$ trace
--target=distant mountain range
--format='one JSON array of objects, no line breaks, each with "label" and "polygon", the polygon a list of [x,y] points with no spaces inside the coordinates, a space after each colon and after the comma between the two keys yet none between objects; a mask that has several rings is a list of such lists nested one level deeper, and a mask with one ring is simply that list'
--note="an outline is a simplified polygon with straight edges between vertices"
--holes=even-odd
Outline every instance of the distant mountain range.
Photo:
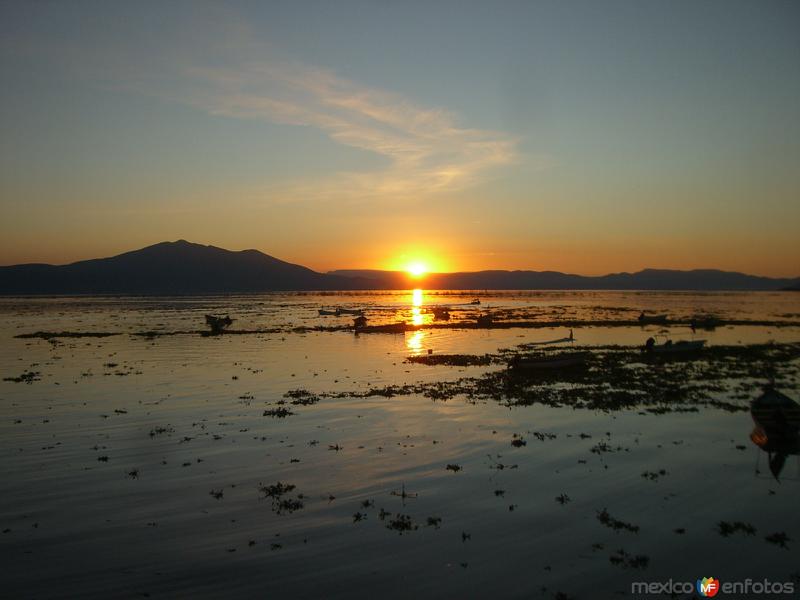
[{"label": "distant mountain range", "polygon": [[175,242],[164,242],[113,257],[83,261],[65,265],[28,264],[0,267],[0,295],[96,294],[183,295],[309,290],[405,289],[418,286],[430,289],[447,289],[476,290],[493,289],[658,290],[775,290],[800,287],[800,278],[790,279],[769,278],[716,270],[699,270],[685,271],[648,269],[634,273],[621,273],[592,277],[549,271],[489,271],[431,274],[417,280],[402,272],[371,270],[344,270],[322,273],[280,260],[256,250],[232,251],[180,240]]},{"label": "distant mountain range", "polygon": [[[774,290],[791,289],[800,283],[800,278],[771,278],[710,269],[682,271],[676,270],[645,269],[634,273],[618,273],[599,276],[586,276],[550,271],[510,271],[498,270],[471,272],[428,274],[421,285],[429,289],[478,290],[482,289],[511,290],[521,289],[532,290],[678,290],[709,291],[719,290],[742,291]],[[375,281],[375,288],[404,289],[408,287],[409,276],[402,272],[366,270],[337,270],[329,274]]]}]

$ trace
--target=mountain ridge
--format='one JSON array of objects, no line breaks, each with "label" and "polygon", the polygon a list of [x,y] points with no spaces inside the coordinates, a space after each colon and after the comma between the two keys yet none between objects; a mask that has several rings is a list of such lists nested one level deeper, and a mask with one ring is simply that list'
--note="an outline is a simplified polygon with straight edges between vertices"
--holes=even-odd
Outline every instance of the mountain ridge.
[{"label": "mountain ridge", "polygon": [[788,289],[800,286],[800,278],[774,278],[713,269],[697,269],[686,271],[667,269],[644,269],[633,273],[621,272],[598,276],[588,276],[555,271],[501,270],[428,274],[419,280],[404,272],[367,269],[349,269],[320,273],[304,266],[284,261],[255,249],[233,251],[210,245],[195,244],[182,239],[172,242],[167,241],[105,258],[97,258],[60,265],[30,263],[0,267],[0,295],[126,294],[141,295],[186,295],[280,291],[315,291],[385,289],[404,289],[420,286],[430,289],[448,289],[635,290],[751,291]]}]

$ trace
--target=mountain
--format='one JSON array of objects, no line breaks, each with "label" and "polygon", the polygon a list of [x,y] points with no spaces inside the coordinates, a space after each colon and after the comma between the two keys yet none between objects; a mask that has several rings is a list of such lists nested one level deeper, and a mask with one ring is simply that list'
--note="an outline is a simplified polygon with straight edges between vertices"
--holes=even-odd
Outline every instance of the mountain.
[{"label": "mountain", "polygon": [[619,273],[593,277],[549,271],[489,271],[431,274],[417,280],[404,272],[372,270],[347,270],[319,273],[305,267],[285,262],[256,250],[233,251],[179,240],[175,242],[164,242],[113,257],[83,261],[65,265],[28,264],[0,267],[0,295],[55,294],[113,294],[178,295],[306,290],[406,289],[413,287],[471,290],[500,289],[659,290],[776,290],[800,287],[800,279],[777,279],[716,270],[677,271],[648,269],[634,273]]},{"label": "mountain", "polygon": [[721,290],[740,291],[777,290],[800,285],[800,279],[771,278],[717,270],[695,270],[687,271],[646,269],[635,273],[618,273],[601,276],[586,276],[550,271],[510,271],[498,270],[471,272],[429,274],[422,280],[414,280],[407,273],[392,271],[358,270],[333,271],[329,274],[373,281],[376,288],[401,289],[420,285],[429,289],[477,290],[487,289],[508,290],[521,289],[538,290],[684,290],[707,291]]},{"label": "mountain", "polygon": [[318,273],[305,267],[285,262],[256,250],[232,251],[180,240],[175,242],[164,242],[113,257],[83,261],[61,266],[30,264],[0,267],[0,294],[130,294],[163,295],[202,294],[283,290],[323,290],[363,288],[367,285],[357,278],[348,278]]}]

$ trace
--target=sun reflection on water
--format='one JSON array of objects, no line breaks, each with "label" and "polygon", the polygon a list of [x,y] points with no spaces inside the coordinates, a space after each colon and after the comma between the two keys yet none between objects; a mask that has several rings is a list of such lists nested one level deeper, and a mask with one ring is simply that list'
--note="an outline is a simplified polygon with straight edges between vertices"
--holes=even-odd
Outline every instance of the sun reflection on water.
[{"label": "sun reflection on water", "polygon": [[419,330],[411,334],[406,336],[406,344],[409,351],[413,353],[418,354],[422,352],[423,346],[423,331]]},{"label": "sun reflection on water", "polygon": [[422,289],[414,289],[412,292],[412,325],[422,325],[424,318],[422,314],[423,294]]}]

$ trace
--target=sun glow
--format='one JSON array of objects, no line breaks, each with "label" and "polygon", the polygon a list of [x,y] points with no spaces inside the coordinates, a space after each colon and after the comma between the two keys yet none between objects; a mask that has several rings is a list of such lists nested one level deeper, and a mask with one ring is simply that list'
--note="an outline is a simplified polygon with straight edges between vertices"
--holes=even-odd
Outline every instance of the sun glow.
[{"label": "sun glow", "polygon": [[[449,258],[451,250],[436,239],[417,242],[411,242],[402,247],[387,246],[384,260],[379,263],[383,269],[405,274],[406,279],[424,279],[434,274],[447,272],[452,270]],[[417,283],[413,283],[408,287],[415,287]]]},{"label": "sun glow", "polygon": [[421,262],[415,262],[409,264],[406,268],[407,272],[414,277],[420,277],[425,274],[429,271],[427,265]]}]

